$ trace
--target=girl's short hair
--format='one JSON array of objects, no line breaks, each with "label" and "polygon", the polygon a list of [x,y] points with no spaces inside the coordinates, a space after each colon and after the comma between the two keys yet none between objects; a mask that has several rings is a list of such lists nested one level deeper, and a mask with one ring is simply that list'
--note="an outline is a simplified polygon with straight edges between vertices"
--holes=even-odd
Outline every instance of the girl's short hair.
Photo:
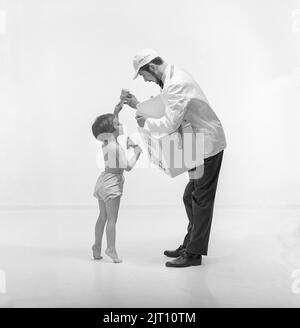
[{"label": "girl's short hair", "polygon": [[115,117],[115,115],[110,113],[109,114],[105,114],[98,117],[96,119],[92,126],[92,132],[95,138],[99,138],[97,137],[101,134],[108,133],[113,133],[116,129],[114,128],[113,121]]}]

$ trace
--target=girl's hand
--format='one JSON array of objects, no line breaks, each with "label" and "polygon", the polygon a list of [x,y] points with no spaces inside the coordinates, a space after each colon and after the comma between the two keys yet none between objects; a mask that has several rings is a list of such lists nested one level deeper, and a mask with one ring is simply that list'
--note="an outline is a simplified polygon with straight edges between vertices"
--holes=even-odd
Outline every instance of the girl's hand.
[{"label": "girl's hand", "polygon": [[143,128],[145,124],[146,120],[146,118],[140,115],[138,115],[135,117],[137,122],[139,126]]},{"label": "girl's hand", "polygon": [[132,140],[132,138],[131,140],[129,136],[127,139],[127,149],[129,149],[131,147],[135,147],[136,145]]}]

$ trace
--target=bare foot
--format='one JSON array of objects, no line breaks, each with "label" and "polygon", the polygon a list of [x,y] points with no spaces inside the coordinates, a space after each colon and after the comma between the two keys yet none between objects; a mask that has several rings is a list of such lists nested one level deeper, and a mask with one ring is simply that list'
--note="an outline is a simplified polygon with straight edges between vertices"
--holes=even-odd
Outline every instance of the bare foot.
[{"label": "bare foot", "polygon": [[94,259],[96,260],[100,260],[104,257],[101,256],[101,249],[98,249],[95,245],[92,247],[93,255]]},{"label": "bare foot", "polygon": [[112,259],[114,263],[121,263],[122,261],[120,258],[119,260],[116,250],[114,250],[106,249],[105,253]]}]

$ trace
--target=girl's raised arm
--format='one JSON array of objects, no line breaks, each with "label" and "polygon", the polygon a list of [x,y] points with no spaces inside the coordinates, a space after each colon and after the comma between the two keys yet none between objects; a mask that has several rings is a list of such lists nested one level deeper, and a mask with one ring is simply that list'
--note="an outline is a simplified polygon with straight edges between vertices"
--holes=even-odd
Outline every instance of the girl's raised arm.
[{"label": "girl's raised arm", "polygon": [[118,117],[118,115],[122,109],[123,107],[123,101],[121,100],[115,107],[113,114],[117,117]]}]

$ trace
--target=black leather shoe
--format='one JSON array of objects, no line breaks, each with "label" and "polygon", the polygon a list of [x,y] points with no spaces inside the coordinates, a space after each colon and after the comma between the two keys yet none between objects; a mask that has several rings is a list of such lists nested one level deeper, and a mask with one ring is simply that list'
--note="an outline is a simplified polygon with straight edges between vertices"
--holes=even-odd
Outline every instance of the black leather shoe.
[{"label": "black leather shoe", "polygon": [[185,249],[185,248],[182,244],[180,247],[175,250],[168,250],[164,251],[164,255],[165,255],[172,258],[176,258],[180,256]]},{"label": "black leather shoe", "polygon": [[169,262],[166,262],[166,266],[169,267],[183,267],[196,266],[201,265],[202,261],[202,256],[197,254],[193,254],[185,252],[184,251],[181,255],[181,256],[174,260]]}]

